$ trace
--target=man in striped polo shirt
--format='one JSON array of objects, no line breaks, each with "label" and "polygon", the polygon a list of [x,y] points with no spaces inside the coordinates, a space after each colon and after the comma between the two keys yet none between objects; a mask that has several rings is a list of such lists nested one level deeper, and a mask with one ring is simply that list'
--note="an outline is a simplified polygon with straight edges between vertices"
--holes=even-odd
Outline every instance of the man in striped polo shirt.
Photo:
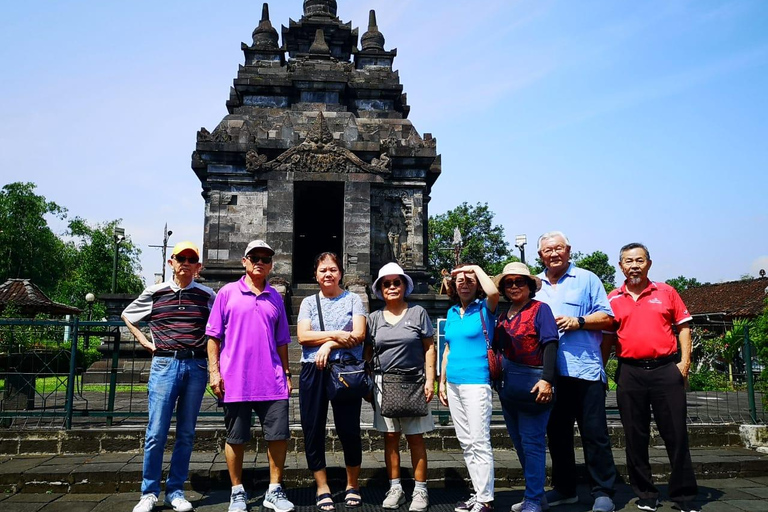
[{"label": "man in striped polo shirt", "polygon": [[[205,328],[215,297],[215,291],[195,282],[194,278],[201,269],[199,249],[192,242],[180,242],[174,248],[168,263],[173,272],[172,280],[149,287],[123,311],[122,318],[138,342],[153,355],[148,386],[148,405],[149,419],[145,437],[143,469],[142,496],[132,512],[150,512],[157,502],[162,474],[163,454],[174,409],[176,407],[176,438],[165,488],[165,502],[177,512],[185,512],[194,509],[184,495],[184,483],[187,479],[197,419],[208,378]],[[141,320],[147,320],[150,328],[151,340],[135,325]]]}]

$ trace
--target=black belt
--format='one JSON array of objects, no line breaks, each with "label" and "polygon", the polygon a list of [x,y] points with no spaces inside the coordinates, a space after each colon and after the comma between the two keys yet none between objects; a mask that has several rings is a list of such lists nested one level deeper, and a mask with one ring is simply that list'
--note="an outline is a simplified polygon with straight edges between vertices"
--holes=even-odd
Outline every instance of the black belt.
[{"label": "black belt", "polygon": [[171,357],[182,360],[185,359],[207,359],[207,351],[203,349],[184,349],[182,350],[157,350],[153,353],[153,357]]},{"label": "black belt", "polygon": [[645,369],[655,369],[670,363],[676,362],[677,354],[673,354],[662,358],[650,359],[640,359],[618,358],[619,362],[630,366],[639,367]]}]

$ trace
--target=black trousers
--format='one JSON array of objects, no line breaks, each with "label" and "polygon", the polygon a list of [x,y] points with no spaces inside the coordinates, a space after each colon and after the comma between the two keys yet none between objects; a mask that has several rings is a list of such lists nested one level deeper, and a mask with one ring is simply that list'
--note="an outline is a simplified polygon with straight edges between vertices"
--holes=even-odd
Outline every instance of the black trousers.
[{"label": "black trousers", "polygon": [[341,443],[344,455],[345,465],[349,467],[360,466],[362,461],[362,448],[360,422],[362,399],[329,401],[326,391],[326,381],[329,373],[318,369],[314,363],[302,363],[299,385],[299,394],[301,422],[304,438],[304,445],[308,468],[313,472],[326,468],[325,448],[327,436],[326,427],[329,402],[332,407],[336,432]]},{"label": "black trousers", "polygon": [[678,502],[694,500],[697,493],[697,484],[690,456],[686,424],[687,406],[683,376],[673,361],[655,369],[647,369],[620,363],[617,378],[617,395],[618,405],[625,432],[627,464],[631,484],[636,495],[642,499],[658,498],[659,492],[653,483],[649,458],[650,425],[651,411],[665,445],[671,468],[671,475],[668,488],[670,500]]},{"label": "black trousers", "polygon": [[578,424],[593,496],[614,496],[617,473],[612,455],[605,411],[605,384],[600,381],[590,381],[567,377],[559,376],[556,385],[557,398],[548,423],[547,430],[549,450],[552,461],[552,483],[554,488],[565,495],[576,495],[577,475],[574,448],[574,421]]}]

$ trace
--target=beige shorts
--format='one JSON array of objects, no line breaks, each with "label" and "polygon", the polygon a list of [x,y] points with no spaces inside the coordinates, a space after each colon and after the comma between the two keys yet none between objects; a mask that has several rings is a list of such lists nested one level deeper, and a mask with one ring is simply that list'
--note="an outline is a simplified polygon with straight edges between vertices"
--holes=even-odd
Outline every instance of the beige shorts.
[{"label": "beige shorts", "polygon": [[[400,432],[406,435],[422,434],[434,430],[434,421],[431,412],[431,403],[428,409],[429,411],[427,415],[422,417],[396,418],[387,418],[382,416],[380,412],[381,402],[381,395],[380,391],[381,385],[381,375],[375,375],[374,396],[375,405],[374,410],[374,418],[373,425],[375,429],[381,432]],[[437,399],[436,395],[433,400]]]}]

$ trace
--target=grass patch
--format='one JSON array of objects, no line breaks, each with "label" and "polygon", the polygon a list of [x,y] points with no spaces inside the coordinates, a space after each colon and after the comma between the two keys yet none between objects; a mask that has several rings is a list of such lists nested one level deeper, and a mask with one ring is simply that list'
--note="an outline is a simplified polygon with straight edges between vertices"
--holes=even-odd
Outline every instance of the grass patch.
[{"label": "grass patch", "polygon": [[[68,377],[64,376],[48,376],[46,377],[38,377],[35,381],[35,388],[37,393],[44,395],[55,393],[65,393],[68,381]],[[146,384],[135,384],[133,385],[119,384],[116,387],[116,393],[122,393],[137,392],[146,393],[148,388]],[[109,384],[87,384],[82,387],[83,392],[94,392],[107,393],[109,390]],[[0,380],[0,391],[4,391],[6,384],[5,380]]]}]

